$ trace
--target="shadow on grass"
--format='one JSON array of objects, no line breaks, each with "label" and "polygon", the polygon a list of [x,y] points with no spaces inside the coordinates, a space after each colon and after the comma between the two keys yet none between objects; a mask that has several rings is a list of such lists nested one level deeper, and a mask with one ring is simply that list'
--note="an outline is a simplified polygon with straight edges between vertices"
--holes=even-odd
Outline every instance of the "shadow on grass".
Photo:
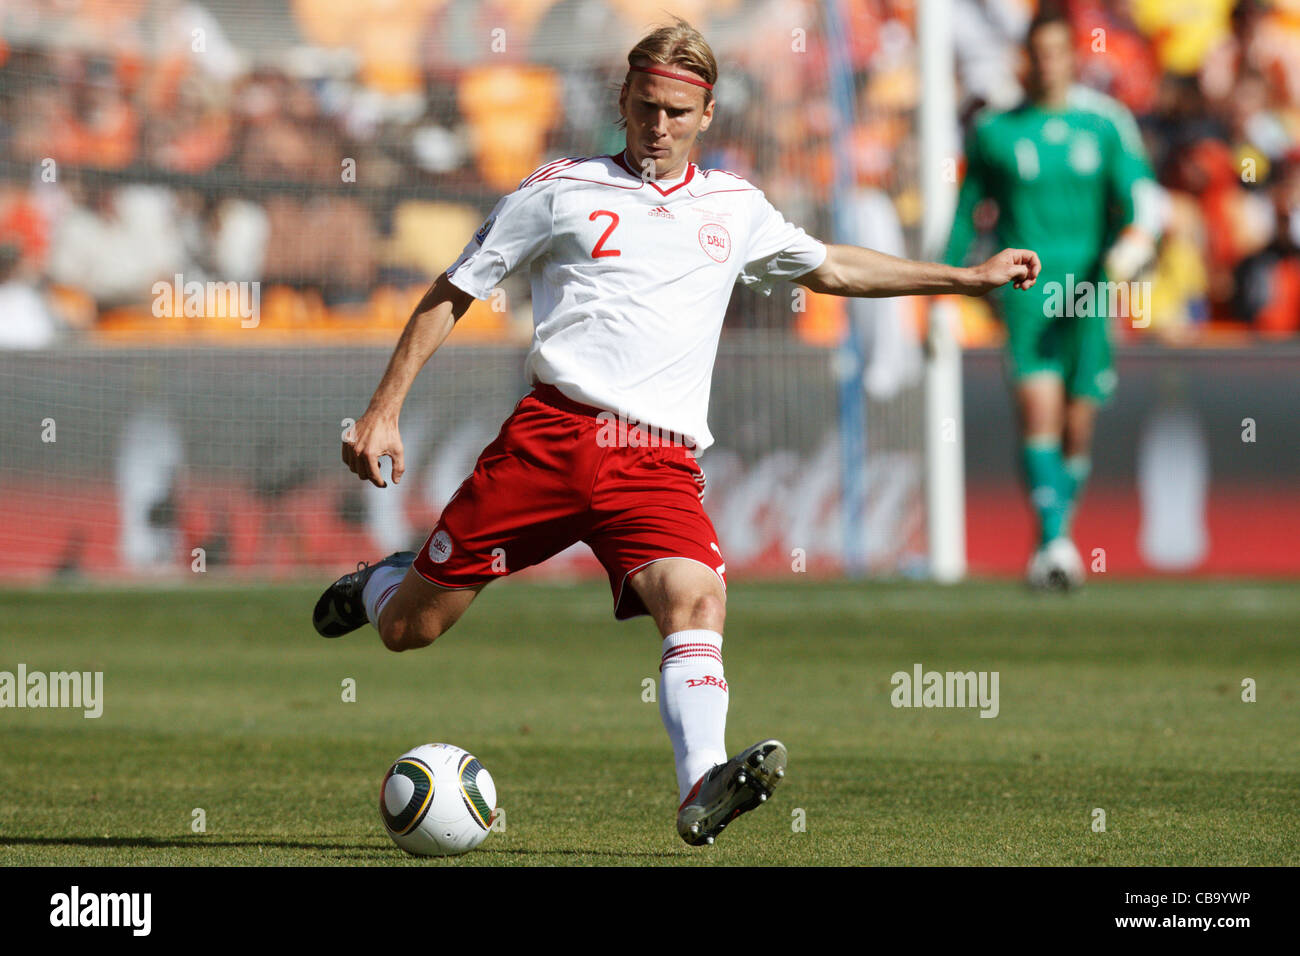
[{"label": "shadow on grass", "polygon": [[137,848],[154,849],[215,847],[236,848],[259,847],[286,849],[321,850],[379,850],[385,848],[363,843],[310,842],[258,839],[252,838],[241,840],[211,840],[201,836],[190,838],[117,837],[0,837],[0,847],[15,846],[44,846],[48,847],[71,846],[94,848]]},{"label": "shadow on grass", "polygon": [[581,849],[559,849],[494,848],[475,851],[484,858],[499,855],[534,856],[573,856],[606,857],[614,859],[643,858],[660,859],[682,859],[684,854],[665,851],[645,852]]},{"label": "shadow on grass", "polygon": [[[270,839],[211,840],[201,836],[189,838],[126,837],[0,837],[0,847],[32,846],[53,848],[59,847],[162,849],[231,848],[260,848],[317,851],[348,851],[372,855],[376,854],[391,855],[394,849],[385,845],[320,841],[310,842]],[[620,859],[638,858],[659,859],[680,859],[683,854],[666,851],[646,851],[642,852],[565,848],[539,849],[493,847],[477,851],[479,857],[508,856],[540,857],[563,856]]]}]

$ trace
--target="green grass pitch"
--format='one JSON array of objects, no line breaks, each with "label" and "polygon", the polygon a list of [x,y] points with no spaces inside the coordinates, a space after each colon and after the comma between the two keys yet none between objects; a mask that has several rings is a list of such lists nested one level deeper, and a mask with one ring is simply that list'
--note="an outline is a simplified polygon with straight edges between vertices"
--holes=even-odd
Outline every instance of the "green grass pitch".
[{"label": "green grass pitch", "polygon": [[[654,703],[643,700],[644,679],[657,677],[659,639],[647,619],[617,625],[604,586],[500,582],[487,590],[457,627],[430,649],[398,655],[383,650],[371,628],[331,643],[314,636],[308,617],[319,587],[113,591],[0,592],[0,669],[104,671],[104,714],[96,720],[68,710],[0,709],[0,865],[307,865],[754,864],[1275,865],[1300,863],[1300,589],[1290,582],[1100,581],[1065,598],[1031,595],[1015,584],[735,583],[731,589],[725,660],[731,695],[728,745],[733,751],[765,736],[779,736],[790,747],[789,775],[770,802],[734,824],[713,848],[688,849],[674,831],[675,787],[670,750]],[[381,830],[377,789],[388,762],[410,746],[448,741],[475,752],[495,777],[507,827],[458,860],[418,860],[401,853]],[[918,663],[928,670],[999,671],[1000,714],[985,720],[973,709],[894,709],[889,677]],[[1256,681],[1258,701],[1242,702],[1244,678]],[[205,811],[206,832],[191,831],[194,809]],[[356,702],[342,700],[346,678],[356,680]],[[1105,832],[1093,832],[1094,808],[1105,811]]]}]

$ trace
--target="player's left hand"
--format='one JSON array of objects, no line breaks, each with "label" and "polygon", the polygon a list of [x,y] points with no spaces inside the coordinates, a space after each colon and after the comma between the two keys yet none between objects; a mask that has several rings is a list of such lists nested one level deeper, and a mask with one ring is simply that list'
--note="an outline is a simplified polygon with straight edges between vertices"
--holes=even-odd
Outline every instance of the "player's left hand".
[{"label": "player's left hand", "polygon": [[1031,250],[1007,248],[1001,251],[980,265],[973,267],[975,289],[969,294],[982,295],[1010,282],[1016,289],[1027,290],[1034,285],[1041,269],[1041,263],[1036,253]]}]

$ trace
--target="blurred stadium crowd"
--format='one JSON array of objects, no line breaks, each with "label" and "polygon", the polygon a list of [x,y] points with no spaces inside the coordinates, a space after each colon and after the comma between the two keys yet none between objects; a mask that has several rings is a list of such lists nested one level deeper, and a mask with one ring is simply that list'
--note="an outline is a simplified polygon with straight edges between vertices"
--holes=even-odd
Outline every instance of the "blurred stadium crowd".
[{"label": "blurred stadium crowd", "polygon": [[[429,281],[453,259],[498,197],[554,154],[613,152],[622,147],[614,100],[627,48],[662,8],[689,18],[714,41],[722,66],[718,115],[699,162],[751,176],[792,220],[830,236],[831,129],[820,4],[807,0],[695,0],[650,5],[622,0],[24,0],[0,5],[0,347],[40,347],[61,339],[198,340],[215,332],[234,342],[240,324],[155,316],[156,281],[260,282],[263,343],[277,338],[391,336]],[[1080,0],[1069,7],[1077,29],[1079,79],[1123,101],[1139,120],[1159,179],[1171,194],[1169,219],[1152,279],[1154,333],[1167,342],[1250,341],[1300,332],[1300,0]],[[859,109],[851,145],[859,187],[889,196],[898,231],[914,244],[921,213],[918,186],[916,0],[844,0]],[[1017,98],[1021,39],[1034,9],[1033,0],[954,0],[958,72],[966,122],[980,105],[1008,106]],[[826,302],[791,321],[789,305],[738,293],[728,322],[753,328],[789,328],[807,341],[831,343],[844,328],[842,306]],[[505,312],[477,306],[454,341],[527,341],[527,291],[516,289]],[[965,326],[968,345],[997,340],[995,323],[974,321]]]}]

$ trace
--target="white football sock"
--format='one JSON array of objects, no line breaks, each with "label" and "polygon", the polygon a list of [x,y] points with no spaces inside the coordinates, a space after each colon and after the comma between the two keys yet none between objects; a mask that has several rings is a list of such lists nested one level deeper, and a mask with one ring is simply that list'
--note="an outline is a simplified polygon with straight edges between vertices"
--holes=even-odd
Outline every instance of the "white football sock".
[{"label": "white football sock", "polygon": [[699,778],[713,766],[728,759],[725,744],[725,727],[729,698],[721,657],[722,635],[714,631],[700,629],[678,631],[664,638],[662,648],[659,706],[662,721],[673,745],[679,791],[679,802],[683,800]]},{"label": "white football sock", "polygon": [[408,569],[404,567],[383,566],[375,570],[368,580],[363,590],[363,600],[367,616],[372,625],[378,630],[380,615],[384,607],[398,588]]}]

